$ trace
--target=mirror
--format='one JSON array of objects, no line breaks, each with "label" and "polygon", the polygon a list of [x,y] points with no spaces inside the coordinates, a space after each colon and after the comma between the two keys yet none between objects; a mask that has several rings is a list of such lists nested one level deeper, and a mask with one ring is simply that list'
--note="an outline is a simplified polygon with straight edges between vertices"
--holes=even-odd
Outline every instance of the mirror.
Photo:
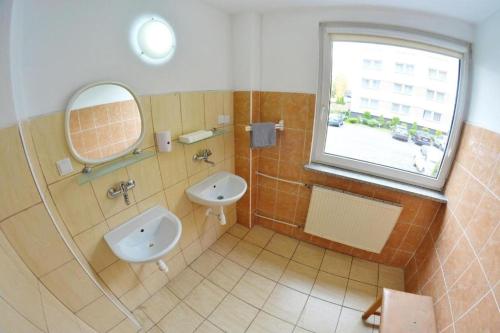
[{"label": "mirror", "polygon": [[102,83],[95,83],[84,87],[77,92],[71,100],[66,111],[65,127],[66,137],[71,153],[78,161],[87,165],[92,165],[109,161],[132,152],[142,141],[144,134],[143,118],[139,101],[132,91],[121,83],[106,82]]}]

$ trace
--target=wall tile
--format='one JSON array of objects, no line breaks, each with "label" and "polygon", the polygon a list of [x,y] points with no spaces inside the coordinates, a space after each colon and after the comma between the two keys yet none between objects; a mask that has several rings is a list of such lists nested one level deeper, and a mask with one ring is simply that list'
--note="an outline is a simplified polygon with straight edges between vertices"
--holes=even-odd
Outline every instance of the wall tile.
[{"label": "wall tile", "polygon": [[193,92],[189,93],[180,93],[181,103],[182,129],[182,133],[184,134],[204,129],[205,125],[204,106],[203,93],[199,92]]},{"label": "wall tile", "polygon": [[71,310],[75,312],[79,310],[102,295],[100,291],[93,283],[78,263],[74,259],[41,278],[41,280],[46,287]]},{"label": "wall tile", "polygon": [[220,127],[223,125],[218,124],[218,116],[224,114],[224,93],[217,91],[204,92],[205,117],[205,128],[210,129]]},{"label": "wall tile", "polygon": [[144,149],[155,146],[152,113],[151,96],[140,96],[139,98],[142,108],[143,117],[144,121],[144,131],[145,133],[143,141],[140,148]]},{"label": "wall tile", "polygon": [[[110,188],[114,187],[120,183],[120,182],[129,180],[129,177],[127,173],[126,169],[120,169],[113,172],[98,178],[92,181],[91,183],[93,191],[101,209],[105,217],[107,218],[121,211],[127,207],[123,196],[119,196],[113,199],[108,198],[107,192]],[[129,197],[132,204],[136,203],[133,191],[129,193]]]},{"label": "wall tile", "polygon": [[17,126],[6,128],[0,130],[0,163],[2,166],[2,171],[0,174],[0,181],[3,190],[0,193],[0,221],[11,215],[26,208],[31,206],[40,201],[38,193],[29,170],[22,146]]},{"label": "wall tile", "polygon": [[500,319],[498,315],[498,309],[492,294],[488,293],[486,297],[482,299],[476,307],[475,307],[463,317],[455,324],[455,330],[457,333],[480,332],[495,332],[500,331]]},{"label": "wall tile", "polygon": [[89,183],[81,185],[77,183],[77,175],[50,185],[49,189],[59,212],[71,234],[75,235],[104,220],[104,217],[99,207],[98,202]]},{"label": "wall tile", "polygon": [[159,166],[158,161],[155,157],[152,157],[127,167],[127,170],[129,178],[135,180],[136,185],[133,191],[134,196],[137,201],[141,201],[150,196],[162,190],[163,189]]},{"label": "wall tile", "polygon": [[55,162],[64,158],[70,157],[76,175],[84,166],[73,159],[67,147],[64,130],[64,112],[58,112],[50,115],[37,118],[32,121],[32,133],[38,159],[44,174],[47,183],[50,184],[65,177],[59,175]]},{"label": "wall tile", "polygon": [[41,203],[4,221],[0,226],[16,251],[30,269],[38,276],[44,275],[68,261],[71,260],[72,256],[54,226],[44,206]]},{"label": "wall tile", "polygon": [[97,273],[118,260],[118,259],[113,253],[104,239],[104,235],[109,231],[108,225],[104,222],[103,222],[75,236],[74,240],[84,255],[88,262],[94,269]]},{"label": "wall tile", "polygon": [[172,151],[168,153],[158,153],[157,157],[158,159],[164,188],[170,187],[172,185],[178,183],[178,182],[187,178],[186,160],[185,158],[184,145],[180,143],[174,142],[172,147]]},{"label": "wall tile", "polygon": [[99,332],[105,332],[112,328],[122,321],[126,317],[104,296],[102,296],[79,311],[76,315],[92,327]]},{"label": "wall tile", "polygon": [[115,228],[123,223],[139,214],[139,211],[137,205],[135,205],[126,209],[106,220],[106,222],[110,230],[114,229]]},{"label": "wall tile", "polygon": [[165,193],[162,191],[159,192],[138,203],[137,205],[140,212],[143,212],[155,206],[159,205],[168,209],[168,205],[166,200]]},{"label": "wall tile", "polygon": [[120,260],[101,271],[99,275],[114,294],[120,297],[133,288],[137,287],[140,283],[137,277],[132,269],[131,269],[129,264]]},{"label": "wall tile", "polygon": [[231,91],[226,91],[224,92],[223,93],[223,109],[224,115],[228,115],[229,117],[229,121],[230,121],[229,125],[232,125],[234,122],[234,109],[233,96],[233,92]]},{"label": "wall tile", "polygon": [[189,186],[187,181],[185,180],[170,187],[165,190],[165,194],[167,201],[169,209],[175,214],[179,217],[183,217],[190,213],[193,209],[193,205],[187,197],[185,193],[186,188]]},{"label": "wall tile", "polygon": [[5,332],[33,333],[42,333],[45,332],[38,327],[34,325],[24,317],[20,315],[17,311],[1,298],[0,299],[0,313],[2,314],[0,317],[0,327],[5,330]]},{"label": "wall tile", "polygon": [[173,94],[168,94],[152,96],[151,97],[152,115],[154,131],[156,132],[168,130],[171,130],[172,139],[175,139],[182,134],[182,123],[180,103],[180,94],[175,93]]}]

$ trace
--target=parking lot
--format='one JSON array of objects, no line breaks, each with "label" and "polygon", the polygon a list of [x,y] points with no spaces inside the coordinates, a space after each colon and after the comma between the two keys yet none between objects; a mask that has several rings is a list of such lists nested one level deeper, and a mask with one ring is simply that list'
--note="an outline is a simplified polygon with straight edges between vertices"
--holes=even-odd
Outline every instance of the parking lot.
[{"label": "parking lot", "polygon": [[421,146],[416,145],[410,138],[408,142],[393,139],[391,136],[391,131],[386,129],[374,128],[359,124],[353,124],[345,123],[340,127],[329,126],[325,151],[328,153],[388,166],[412,172],[418,172],[413,165],[413,159],[415,155],[419,153]]}]

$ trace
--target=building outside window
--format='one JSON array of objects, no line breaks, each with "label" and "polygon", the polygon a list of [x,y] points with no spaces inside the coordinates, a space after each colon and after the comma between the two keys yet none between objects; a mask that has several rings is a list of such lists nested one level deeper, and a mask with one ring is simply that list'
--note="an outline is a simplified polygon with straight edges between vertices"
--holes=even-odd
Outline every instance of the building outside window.
[{"label": "building outside window", "polygon": [[[467,68],[469,60],[469,44],[465,42],[450,43],[448,39],[412,32],[402,32],[383,27],[368,28],[347,23],[341,24],[324,25],[320,77],[321,87],[318,97],[318,105],[314,133],[312,161],[337,167],[434,189],[440,189],[444,185],[453,155],[447,154],[447,150],[453,151],[458,141],[460,127],[456,122],[463,118],[464,102],[463,92],[468,79]],[[328,114],[340,110],[335,101],[342,100],[342,91],[349,91],[350,106],[343,113],[344,127],[332,127],[327,125]],[[416,167],[415,160],[421,158],[423,141],[415,139],[416,132],[425,134],[430,138],[428,150],[435,150],[433,161],[429,161],[425,167]],[[391,133],[397,126],[405,126],[408,130],[408,141],[393,138]],[[379,71],[373,71],[374,64],[370,59],[380,59],[381,63],[394,64],[394,67],[382,65]],[[434,148],[433,141],[446,142]],[[341,85],[344,89],[334,89]],[[429,47],[430,39],[434,43]]]}]

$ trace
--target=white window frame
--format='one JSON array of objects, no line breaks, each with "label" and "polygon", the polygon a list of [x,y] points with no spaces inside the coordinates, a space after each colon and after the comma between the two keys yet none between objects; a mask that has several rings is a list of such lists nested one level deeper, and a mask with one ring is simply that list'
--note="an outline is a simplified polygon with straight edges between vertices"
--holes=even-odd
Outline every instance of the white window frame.
[{"label": "white window frame", "polygon": [[[357,172],[363,173],[435,190],[442,190],[448,176],[458,146],[461,128],[466,110],[466,102],[469,93],[470,49],[470,43],[449,37],[413,29],[401,27],[363,23],[337,22],[339,23],[320,23],[319,36],[319,86],[316,104],[315,120],[311,161]],[[367,41],[421,49],[453,56],[460,58],[459,79],[454,114],[448,140],[440,170],[436,178],[407,171],[380,165],[373,163],[325,153],[325,149],[328,126],[329,103],[331,83],[332,55],[331,42],[336,41]]]}]

